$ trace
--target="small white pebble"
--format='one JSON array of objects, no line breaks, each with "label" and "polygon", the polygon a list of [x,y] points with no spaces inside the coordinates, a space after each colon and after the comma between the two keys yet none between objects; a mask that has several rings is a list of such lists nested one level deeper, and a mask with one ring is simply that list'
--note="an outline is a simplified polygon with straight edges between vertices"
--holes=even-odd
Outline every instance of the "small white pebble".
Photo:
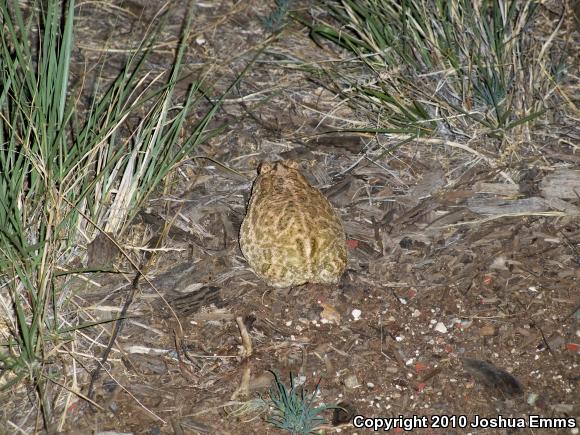
[{"label": "small white pebble", "polygon": [[306,376],[302,375],[299,375],[294,377],[294,385],[301,386],[299,385],[304,385],[306,381]]},{"label": "small white pebble", "polygon": [[204,45],[206,43],[206,39],[201,36],[200,36],[196,38],[196,43],[199,45]]},{"label": "small white pebble", "polygon": [[527,402],[528,404],[532,406],[534,406],[534,405],[539,397],[540,396],[536,393],[531,393],[528,395]]},{"label": "small white pebble", "polygon": [[284,324],[289,327],[290,326],[292,325],[292,320],[288,321]]},{"label": "small white pebble", "polygon": [[357,388],[360,385],[356,376],[357,375],[351,375],[347,377],[346,377],[343,382],[346,388],[351,389]]},{"label": "small white pebble", "polygon": [[371,382],[367,382],[367,387],[369,388],[373,388],[376,386]]},{"label": "small white pebble", "polygon": [[461,327],[464,329],[466,329],[473,325],[473,321],[471,320],[465,319],[461,321]]},{"label": "small white pebble", "polygon": [[351,313],[352,316],[355,321],[357,321],[360,317],[362,313],[362,311],[358,309],[353,309]]},{"label": "small white pebble", "polygon": [[447,333],[448,331],[446,326],[441,322],[437,322],[437,323],[434,328],[435,330],[436,331],[442,333]]},{"label": "small white pebble", "polygon": [[420,316],[422,312],[417,309],[415,309],[412,313],[412,317],[414,317],[415,318]]}]

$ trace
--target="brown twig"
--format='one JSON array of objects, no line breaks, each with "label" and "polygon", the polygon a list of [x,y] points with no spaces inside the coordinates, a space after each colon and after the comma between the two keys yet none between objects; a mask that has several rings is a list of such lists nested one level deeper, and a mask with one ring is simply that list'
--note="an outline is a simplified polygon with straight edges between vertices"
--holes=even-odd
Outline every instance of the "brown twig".
[{"label": "brown twig", "polygon": [[128,309],[132,302],[139,285],[139,280],[142,274],[137,273],[132,283],[131,288],[128,294],[118,319],[116,321],[108,344],[100,359],[99,363],[93,371],[91,375],[90,383],[88,388],[87,397],[92,400],[94,390],[94,385],[100,374],[101,369],[107,361],[113,345],[117,338],[124,324],[124,322]]},{"label": "brown twig", "polygon": [[252,343],[251,338],[248,332],[242,317],[236,317],[236,322],[240,331],[242,342],[243,347],[241,356],[244,358],[248,358],[252,355],[253,351]]}]

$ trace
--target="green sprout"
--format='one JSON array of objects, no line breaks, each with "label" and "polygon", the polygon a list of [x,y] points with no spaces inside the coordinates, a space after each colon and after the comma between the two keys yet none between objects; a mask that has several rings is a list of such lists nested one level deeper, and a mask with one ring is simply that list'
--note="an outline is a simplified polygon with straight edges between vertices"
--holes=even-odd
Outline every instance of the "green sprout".
[{"label": "green sprout", "polygon": [[271,371],[275,379],[275,386],[270,388],[268,396],[274,408],[274,415],[268,418],[267,421],[280,429],[285,430],[293,434],[300,434],[305,435],[313,433],[325,420],[320,414],[329,409],[333,409],[334,406],[324,404],[319,406],[314,407],[314,401],[319,391],[320,379],[311,395],[307,394],[304,388],[295,385],[292,373],[290,375],[290,389],[283,383],[275,372]]}]

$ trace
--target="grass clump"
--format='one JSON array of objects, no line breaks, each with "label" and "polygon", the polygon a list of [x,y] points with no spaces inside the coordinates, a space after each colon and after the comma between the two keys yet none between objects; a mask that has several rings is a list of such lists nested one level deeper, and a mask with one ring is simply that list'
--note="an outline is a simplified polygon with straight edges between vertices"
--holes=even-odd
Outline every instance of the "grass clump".
[{"label": "grass clump", "polygon": [[[52,403],[46,397],[46,384],[61,385],[67,358],[54,358],[66,342],[75,341],[75,331],[86,326],[67,305],[71,295],[69,261],[79,255],[78,245],[91,240],[100,230],[120,236],[148,194],[160,184],[169,171],[198,145],[221,130],[207,128],[225,96],[204,110],[200,104],[209,100],[200,92],[203,80],[192,80],[185,97],[176,97],[176,85],[181,73],[187,38],[191,27],[192,7],[184,25],[181,39],[171,71],[154,76],[141,71],[157,33],[151,32],[138,49],[128,55],[125,65],[112,83],[94,82],[90,107],[83,109],[79,103],[84,90],[73,92],[69,84],[74,41],[75,1],[39,0],[26,6],[19,1],[0,2],[1,25],[0,40],[0,199],[0,388],[7,389],[25,380],[35,387],[37,401],[48,429],[53,424]],[[137,124],[129,125],[128,118],[138,119]],[[184,135],[185,119],[189,122],[188,132]]]},{"label": "grass clump", "polygon": [[319,382],[313,391],[309,396],[306,392],[303,387],[297,387],[294,383],[294,378],[290,374],[290,387],[288,388],[280,379],[276,373],[270,372],[274,375],[275,381],[275,385],[269,390],[269,398],[271,403],[274,408],[274,415],[268,418],[268,422],[280,429],[285,430],[293,434],[299,434],[306,435],[314,432],[318,427],[324,423],[324,418],[319,414],[334,407],[327,405],[314,406],[314,401],[319,391]]},{"label": "grass clump", "polygon": [[265,29],[271,32],[279,32],[287,23],[291,0],[274,0],[274,7],[272,11],[269,15],[260,17],[259,18],[262,25]]},{"label": "grass clump", "polygon": [[564,70],[564,58],[555,54],[553,37],[559,26],[550,29],[547,39],[541,40],[535,23],[540,5],[537,1],[485,0],[476,3],[469,0],[326,0],[324,4],[332,17],[326,22],[320,20],[311,27],[314,36],[330,40],[355,55],[355,60],[328,71],[342,94],[359,110],[375,123],[377,132],[404,133],[414,137],[438,134],[472,139],[477,136],[491,137],[502,142],[517,134],[555,105],[554,92]]}]

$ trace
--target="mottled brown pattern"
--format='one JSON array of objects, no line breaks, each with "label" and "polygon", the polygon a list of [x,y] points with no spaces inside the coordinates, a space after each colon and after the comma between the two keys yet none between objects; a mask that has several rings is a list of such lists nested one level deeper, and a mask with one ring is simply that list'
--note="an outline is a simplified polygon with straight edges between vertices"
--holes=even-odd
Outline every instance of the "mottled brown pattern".
[{"label": "mottled brown pattern", "polygon": [[346,238],[340,219],[328,200],[316,189],[311,186],[297,168],[298,164],[292,161],[263,163],[259,169],[259,174],[254,183],[246,215],[242,224],[240,234],[240,244],[242,252],[255,273],[270,285],[276,287],[286,287],[300,285],[306,283],[337,283],[346,267]]}]

